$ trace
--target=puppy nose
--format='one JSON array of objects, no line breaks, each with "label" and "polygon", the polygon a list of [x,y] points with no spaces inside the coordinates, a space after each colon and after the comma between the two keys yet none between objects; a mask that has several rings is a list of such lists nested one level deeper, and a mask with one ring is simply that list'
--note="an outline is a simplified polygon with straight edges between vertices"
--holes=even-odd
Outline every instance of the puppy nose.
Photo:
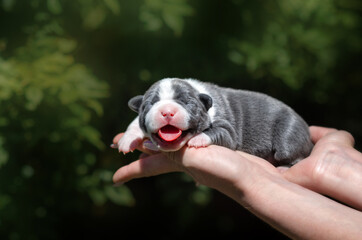
[{"label": "puppy nose", "polygon": [[162,110],[161,113],[161,115],[166,118],[170,118],[174,117],[175,113],[176,112],[169,109],[166,110]]},{"label": "puppy nose", "polygon": [[173,104],[165,104],[158,109],[160,115],[159,116],[164,119],[168,121],[172,121],[170,120],[176,118],[179,111],[178,107]]}]

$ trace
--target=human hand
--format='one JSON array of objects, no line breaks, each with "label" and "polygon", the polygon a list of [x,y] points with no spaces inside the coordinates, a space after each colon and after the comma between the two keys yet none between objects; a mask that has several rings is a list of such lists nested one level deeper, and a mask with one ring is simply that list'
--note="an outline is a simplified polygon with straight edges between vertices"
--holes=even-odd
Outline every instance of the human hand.
[{"label": "human hand", "polygon": [[281,169],[283,176],[288,180],[319,193],[329,196],[358,209],[362,211],[362,154],[353,148],[354,143],[354,139],[352,135],[345,131],[338,131],[335,129],[312,126],[310,129],[312,141],[316,144],[310,156],[290,168]]},{"label": "human hand", "polygon": [[[184,172],[191,176],[196,182],[216,189],[228,195],[233,195],[234,187],[240,182],[252,184],[253,178],[249,178],[242,181],[243,176],[249,176],[251,170],[260,172],[253,175],[256,177],[262,174],[270,174],[281,177],[278,171],[275,167],[265,160],[243,152],[235,151],[219,146],[214,145],[204,148],[191,148],[185,147],[176,152],[162,153],[152,151],[141,144],[136,148],[142,152],[140,159],[120,168],[113,176],[114,183],[123,183],[133,179],[158,175],[171,172]],[[116,144],[123,135],[122,133],[116,136],[112,141]]]},{"label": "human hand", "polygon": [[[354,139],[348,133],[324,128],[310,127],[312,139],[316,144],[310,156],[289,169],[281,168],[276,168],[263,159],[242,152],[238,152],[214,145],[204,148],[184,148],[179,151],[166,154],[151,152],[140,145],[138,149],[151,155],[142,154],[140,159],[121,168],[113,175],[114,182],[125,182],[135,178],[152,176],[170,172],[180,171],[188,173],[196,182],[216,189],[232,198],[253,213],[280,231],[292,238],[317,239],[339,239],[343,238],[358,239],[362,234],[362,213],[323,196],[315,192],[319,192],[344,201],[358,209],[360,205],[361,170],[360,166],[361,154],[352,148]],[[114,140],[116,144],[122,135],[117,135]],[[332,188],[336,184],[342,193]],[[348,194],[355,194],[357,199]]]},{"label": "human hand", "polygon": [[[261,179],[267,175],[277,178],[283,177],[291,182],[295,183],[319,193],[327,195],[362,210],[362,154],[353,148],[354,142],[352,135],[344,131],[320,127],[310,127],[312,141],[316,144],[310,156],[290,168],[281,167],[277,169],[265,160],[243,152],[237,152],[218,146],[210,146],[206,148],[184,148],[180,151],[166,154],[157,153],[146,148],[142,144],[138,146],[139,150],[150,155],[143,154],[140,159],[119,169],[113,176],[114,182],[125,182],[135,178],[153,176],[165,173],[181,171],[186,173],[193,177],[196,182],[216,189],[230,196],[230,188],[241,182],[249,189],[256,179],[254,177]],[[113,142],[117,143],[122,135],[121,133],[114,138]]]}]

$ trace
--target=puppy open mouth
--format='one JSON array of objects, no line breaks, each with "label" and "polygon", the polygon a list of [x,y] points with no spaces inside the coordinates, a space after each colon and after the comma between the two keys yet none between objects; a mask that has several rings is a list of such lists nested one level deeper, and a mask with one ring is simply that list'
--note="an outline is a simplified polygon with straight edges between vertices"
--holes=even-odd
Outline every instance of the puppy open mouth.
[{"label": "puppy open mouth", "polygon": [[182,134],[182,130],[178,129],[178,128],[171,125],[167,125],[159,129],[158,134],[159,137],[163,140],[167,142],[172,142],[179,138]]},{"label": "puppy open mouth", "polygon": [[188,130],[183,131],[180,129],[174,126],[170,125],[167,125],[159,129],[157,133],[153,133],[153,138],[157,143],[160,148],[164,150],[176,150],[183,146],[186,142],[188,139],[188,137],[186,137],[189,132]]}]

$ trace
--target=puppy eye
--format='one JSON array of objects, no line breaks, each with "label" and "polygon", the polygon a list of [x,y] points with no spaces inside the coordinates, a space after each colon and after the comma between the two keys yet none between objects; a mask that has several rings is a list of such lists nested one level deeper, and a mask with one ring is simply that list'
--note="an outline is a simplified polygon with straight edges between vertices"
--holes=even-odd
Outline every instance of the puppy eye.
[{"label": "puppy eye", "polygon": [[182,106],[188,105],[188,102],[183,99],[179,100],[176,100],[176,102]]},{"label": "puppy eye", "polygon": [[150,102],[151,105],[153,105],[159,101],[159,97],[157,96],[156,96],[152,98]]}]

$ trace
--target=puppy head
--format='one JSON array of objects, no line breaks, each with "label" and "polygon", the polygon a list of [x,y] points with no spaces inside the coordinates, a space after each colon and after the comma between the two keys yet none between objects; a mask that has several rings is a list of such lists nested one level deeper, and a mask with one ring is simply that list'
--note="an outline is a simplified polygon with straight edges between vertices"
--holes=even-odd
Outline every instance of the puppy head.
[{"label": "puppy head", "polygon": [[179,149],[193,136],[203,131],[209,127],[211,123],[208,111],[212,105],[212,98],[206,94],[200,93],[185,80],[177,79],[163,79],[152,85],[148,91],[143,95],[133,97],[128,104],[130,108],[139,114],[139,123],[141,128],[158,147],[162,151],[175,151]]}]

